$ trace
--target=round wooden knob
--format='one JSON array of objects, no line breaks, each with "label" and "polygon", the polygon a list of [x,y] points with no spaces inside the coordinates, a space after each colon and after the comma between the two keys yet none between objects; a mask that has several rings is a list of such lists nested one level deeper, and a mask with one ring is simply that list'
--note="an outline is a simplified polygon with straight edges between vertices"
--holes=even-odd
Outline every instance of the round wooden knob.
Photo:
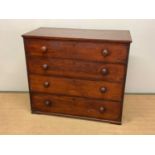
[{"label": "round wooden knob", "polygon": [[45,100],[44,104],[47,106],[51,106],[51,104],[52,104],[50,100]]},{"label": "round wooden knob", "polygon": [[45,88],[49,87],[49,82],[44,82],[44,87],[47,87]]},{"label": "round wooden knob", "polygon": [[108,73],[108,69],[106,68],[102,68],[102,73],[103,75],[107,75]]},{"label": "round wooden knob", "polygon": [[42,46],[41,49],[44,53],[45,52],[47,51],[47,47],[46,46]]},{"label": "round wooden knob", "polygon": [[99,108],[100,112],[104,112],[105,110],[106,109],[102,106]]},{"label": "round wooden knob", "polygon": [[48,65],[47,64],[43,64],[43,66],[42,66],[44,70],[48,69]]},{"label": "round wooden knob", "polygon": [[105,93],[107,90],[107,88],[105,87],[103,87],[99,90],[103,93]]},{"label": "round wooden knob", "polygon": [[108,56],[109,55],[109,51],[106,49],[105,48],[102,52],[103,56]]}]

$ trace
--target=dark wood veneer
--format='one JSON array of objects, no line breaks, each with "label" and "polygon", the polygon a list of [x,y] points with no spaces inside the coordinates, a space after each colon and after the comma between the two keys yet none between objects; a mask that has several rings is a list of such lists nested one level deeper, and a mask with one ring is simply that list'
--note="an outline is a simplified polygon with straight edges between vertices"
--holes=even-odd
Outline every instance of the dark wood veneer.
[{"label": "dark wood veneer", "polygon": [[129,31],[107,30],[86,30],[74,29],[41,28],[23,35],[26,57],[28,76],[30,95],[32,113],[48,114],[64,116],[69,116],[81,118],[104,121],[112,123],[121,124],[126,74],[130,43],[131,43],[131,37]]},{"label": "dark wood veneer", "polygon": [[[121,110],[121,106],[119,102],[106,101],[98,100],[87,99],[78,97],[79,98],[74,97],[64,96],[49,95],[39,94],[35,94],[35,92],[32,96],[32,109],[33,109],[37,111],[41,111],[49,113],[51,112],[54,113],[69,114],[73,115],[80,116],[94,117],[100,119],[108,119],[118,121],[120,118]],[[51,102],[51,104],[46,104],[47,101]],[[103,108],[105,110],[100,110]]]},{"label": "dark wood veneer", "polygon": [[30,32],[23,35],[24,38],[31,38],[50,39],[67,40],[75,40],[75,41],[79,40],[86,41],[86,40],[91,41],[101,41],[118,42],[128,43],[132,42],[132,40],[129,31],[125,30],[105,30],[81,29],[62,28],[52,28],[42,27]]},{"label": "dark wood veneer", "polygon": [[103,80],[113,82],[122,82],[125,72],[125,66],[121,64],[117,64],[101,63],[90,62],[73,60],[59,59],[46,58],[38,57],[31,57],[28,62],[29,68],[29,72],[33,74],[51,75],[68,77],[73,78],[87,79],[94,80]]},{"label": "dark wood veneer", "polygon": [[[54,77],[35,75],[30,75],[30,84],[31,82],[30,89],[31,91],[36,92],[60,94],[75,96],[83,97],[98,98],[112,100],[117,101],[121,101],[121,99],[122,89],[123,85],[118,83],[112,83],[104,81],[97,81],[83,80],[67,78]],[[101,88],[103,87],[107,89],[106,90],[105,92],[101,92]],[[45,82],[48,82],[49,86],[45,86]]]},{"label": "dark wood veneer", "polygon": [[[25,44],[27,51],[28,56],[39,56],[46,57],[68,59],[74,59],[88,61],[106,62],[115,63],[126,63],[127,58],[127,54],[128,44],[119,43],[115,43],[99,42],[101,43],[96,42],[92,42],[72,41],[52,40],[48,40],[44,39],[45,40],[39,39],[35,39],[27,38],[29,39],[25,39]],[[107,52],[108,50],[108,54],[106,55],[105,56],[103,52],[106,48]]]}]

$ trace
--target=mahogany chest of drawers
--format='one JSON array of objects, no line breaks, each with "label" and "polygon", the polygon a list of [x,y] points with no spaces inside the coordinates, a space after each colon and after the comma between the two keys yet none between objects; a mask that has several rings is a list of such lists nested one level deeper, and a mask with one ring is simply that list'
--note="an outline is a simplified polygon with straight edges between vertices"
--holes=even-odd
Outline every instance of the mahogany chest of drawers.
[{"label": "mahogany chest of drawers", "polygon": [[31,107],[32,113],[47,114],[66,116],[96,120],[119,124],[121,124],[122,116],[123,103],[125,83],[130,43],[131,43],[131,37],[129,31],[117,30],[90,30],[74,29],[52,28],[40,28],[38,29],[23,35],[26,57],[28,77],[30,95]]}]

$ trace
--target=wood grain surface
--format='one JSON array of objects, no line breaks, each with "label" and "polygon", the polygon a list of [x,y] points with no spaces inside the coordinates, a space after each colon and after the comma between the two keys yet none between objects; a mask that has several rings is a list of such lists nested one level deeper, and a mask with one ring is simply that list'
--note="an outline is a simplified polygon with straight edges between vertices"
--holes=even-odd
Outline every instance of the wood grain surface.
[{"label": "wood grain surface", "polygon": [[130,32],[126,30],[105,30],[81,29],[62,28],[51,28],[43,27],[27,33],[22,36],[25,38],[38,38],[59,39],[63,39],[70,40],[68,39],[77,40],[99,40],[121,42],[125,42],[130,43],[132,40],[130,34]]},{"label": "wood grain surface", "polygon": [[113,82],[122,82],[124,78],[125,74],[125,66],[121,64],[114,64],[102,63],[98,63],[82,61],[72,60],[60,59],[44,58],[38,57],[34,57],[28,60],[29,70],[30,74],[35,74],[50,75],[66,77],[73,78],[87,79],[96,80],[101,80]]},{"label": "wood grain surface", "polygon": [[[121,101],[122,94],[122,90],[123,84],[117,83],[112,83],[104,81],[97,81],[83,80],[75,79],[52,77],[47,76],[33,75],[34,74],[30,75],[30,90],[33,92],[37,92],[48,93],[64,95],[69,95],[74,96],[95,98],[111,100],[116,101]],[[100,88],[104,87],[107,89],[106,92],[102,93],[100,89],[102,89]],[[45,81],[49,83],[49,86],[47,87],[44,86]]]},{"label": "wood grain surface", "polygon": [[[60,114],[67,114],[73,116],[90,117],[98,119],[102,119],[116,121],[120,122],[121,116],[121,104],[118,102],[114,102],[98,100],[95,100],[80,98],[64,96],[49,95],[41,94],[33,94],[32,97],[32,111],[35,112],[44,112],[47,114],[53,113]],[[46,101],[48,101],[51,103],[48,105],[46,105]]]},{"label": "wood grain surface", "polygon": [[[109,43],[103,42],[99,43],[95,42],[91,42],[73,41],[69,41],[53,40],[33,39],[25,39],[25,46],[27,53],[28,56],[35,56],[50,57],[54,58],[73,59],[89,61],[105,62],[118,63],[126,63],[127,59],[128,49],[128,44],[118,43]],[[108,55],[106,56],[103,55],[103,51],[104,49],[108,50]],[[46,47],[46,51],[42,50],[42,47]]]},{"label": "wood grain surface", "polygon": [[[125,84],[130,43],[131,43],[131,37],[129,31],[105,30],[91,30],[69,29],[45,28],[40,28],[38,29],[23,35],[26,58],[31,104],[33,113],[50,114],[55,114],[65,116],[71,116],[95,120],[105,121],[107,122],[121,124],[123,103]],[[49,98],[45,101],[43,101],[44,98]],[[34,95],[35,92],[38,95]]]}]

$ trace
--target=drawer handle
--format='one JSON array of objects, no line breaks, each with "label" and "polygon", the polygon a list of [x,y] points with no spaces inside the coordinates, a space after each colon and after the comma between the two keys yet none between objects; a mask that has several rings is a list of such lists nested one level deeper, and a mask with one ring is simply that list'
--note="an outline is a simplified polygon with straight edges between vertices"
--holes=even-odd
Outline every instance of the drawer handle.
[{"label": "drawer handle", "polygon": [[49,100],[45,100],[44,104],[47,106],[51,106],[52,102]]},{"label": "drawer handle", "polygon": [[105,111],[105,107],[101,106],[99,109],[100,112],[104,112]]},{"label": "drawer handle", "polygon": [[47,64],[43,64],[43,66],[42,66],[44,70],[47,70],[48,69],[48,65]]},{"label": "drawer handle", "polygon": [[41,49],[44,53],[45,52],[47,51],[47,47],[46,46],[42,46]]},{"label": "drawer handle", "polygon": [[103,56],[105,57],[109,55],[109,51],[106,49],[105,48],[102,52]]},{"label": "drawer handle", "polygon": [[100,89],[101,93],[105,93],[107,90],[107,88],[105,87],[101,87]]},{"label": "drawer handle", "polygon": [[45,88],[49,87],[49,82],[44,82],[44,86]]},{"label": "drawer handle", "polygon": [[102,70],[101,71],[103,75],[107,75],[108,73],[108,69],[106,68],[102,68]]}]

